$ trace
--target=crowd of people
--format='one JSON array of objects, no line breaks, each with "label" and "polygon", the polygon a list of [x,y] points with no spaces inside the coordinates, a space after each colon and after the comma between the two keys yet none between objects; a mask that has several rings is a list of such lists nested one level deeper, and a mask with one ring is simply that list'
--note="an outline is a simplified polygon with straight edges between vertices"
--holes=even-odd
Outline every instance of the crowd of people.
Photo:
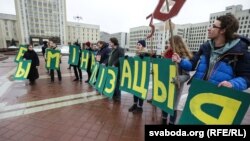
[{"label": "crowd of people", "polygon": [[[174,115],[170,117],[168,122],[168,113],[162,111],[162,124],[177,124],[177,106],[180,100],[184,83],[186,82],[190,83],[193,78],[199,79],[210,82],[220,87],[222,86],[242,91],[248,89],[250,86],[250,54],[248,51],[248,47],[250,44],[250,39],[237,35],[236,33],[239,27],[239,21],[231,14],[228,14],[219,16],[208,30],[208,41],[201,45],[199,51],[193,55],[189,50],[184,40],[176,34],[167,41],[165,50],[162,54],[162,58],[166,58],[170,59],[178,65],[178,73],[177,77],[173,79],[172,84],[179,85],[177,91],[177,98],[174,107]],[[79,52],[84,49],[95,52],[95,58],[99,63],[107,66],[111,66],[119,68],[119,58],[125,55],[123,48],[119,46],[118,40],[115,38],[110,38],[109,43],[102,41],[97,42],[98,51],[94,50],[90,42],[86,42],[84,48],[80,48]],[[27,52],[24,54],[24,58],[28,60],[32,60],[31,68],[28,77],[32,86],[39,75],[37,68],[39,65],[39,60],[36,53],[32,50],[32,45],[30,45]],[[139,40],[137,43],[137,49],[136,56],[147,56],[152,57],[152,56],[147,49],[146,40]],[[133,104],[128,110],[130,112],[139,113],[143,112],[143,100],[134,95]],[[74,66],[75,79],[72,81],[78,81],[82,82],[82,72],[80,68],[80,60],[78,64]],[[48,41],[48,46],[45,42],[42,50],[45,61],[46,61],[46,49],[48,48],[57,50],[57,45],[52,41]],[[121,92],[119,89],[120,78],[118,73],[118,79],[113,98],[116,102],[121,100]],[[87,71],[88,79],[84,82],[88,83],[91,75],[90,67],[92,62],[90,57]],[[51,77],[51,83],[54,83],[54,69],[47,70]],[[61,71],[58,68],[57,72],[59,81],[62,81]],[[191,77],[189,73],[191,71],[195,71],[195,74]],[[75,45],[80,46],[77,42]]]}]

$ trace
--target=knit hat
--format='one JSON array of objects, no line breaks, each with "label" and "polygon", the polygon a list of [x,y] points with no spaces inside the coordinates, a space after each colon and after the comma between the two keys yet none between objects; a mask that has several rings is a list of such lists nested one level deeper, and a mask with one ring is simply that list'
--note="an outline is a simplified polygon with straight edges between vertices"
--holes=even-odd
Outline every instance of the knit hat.
[{"label": "knit hat", "polygon": [[91,43],[89,41],[84,44],[87,45],[89,48]]},{"label": "knit hat", "polygon": [[146,43],[145,40],[140,40],[136,43],[140,43],[143,47],[146,47]]}]

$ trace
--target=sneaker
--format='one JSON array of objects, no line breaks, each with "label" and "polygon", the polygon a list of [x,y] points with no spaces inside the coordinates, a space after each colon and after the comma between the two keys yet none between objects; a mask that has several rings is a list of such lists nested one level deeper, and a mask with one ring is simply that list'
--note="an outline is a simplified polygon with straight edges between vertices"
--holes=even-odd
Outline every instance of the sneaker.
[{"label": "sneaker", "polygon": [[138,107],[132,112],[135,113],[142,113],[143,111],[142,107]]},{"label": "sneaker", "polygon": [[132,104],[134,105],[130,107],[128,111],[131,112],[133,112],[136,108],[137,110],[137,105],[136,104]]},{"label": "sneaker", "polygon": [[90,80],[86,80],[85,83],[88,83],[89,81]]}]

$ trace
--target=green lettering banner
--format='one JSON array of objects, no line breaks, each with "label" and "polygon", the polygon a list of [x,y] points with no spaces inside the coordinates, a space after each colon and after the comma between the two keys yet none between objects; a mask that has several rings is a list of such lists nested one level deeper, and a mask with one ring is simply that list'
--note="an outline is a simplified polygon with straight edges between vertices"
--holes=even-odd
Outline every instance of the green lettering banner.
[{"label": "green lettering banner", "polygon": [[89,54],[90,52],[91,60],[91,71],[93,74],[93,70],[96,62],[95,60],[95,56],[94,52],[90,51]]},{"label": "green lettering banner", "polygon": [[20,61],[24,60],[23,59],[24,54],[28,49],[27,45],[21,45],[20,44],[19,49],[14,61],[17,63]]},{"label": "green lettering banner", "polygon": [[77,66],[79,61],[80,49],[80,47],[79,46],[71,45],[69,47],[69,55],[68,64],[74,65]]},{"label": "green lettering banner", "polygon": [[172,82],[171,84],[172,78],[174,78],[176,75],[176,68],[172,61],[169,59],[164,59],[156,58],[152,60],[153,76],[153,97],[152,104],[166,112],[172,115],[174,114],[174,106],[176,97],[175,90],[175,86]]},{"label": "green lettering banner", "polygon": [[95,87],[99,93],[103,93],[103,91],[105,84],[107,76],[107,70],[108,70],[105,66],[101,65],[99,65],[99,70],[97,80],[95,86]]},{"label": "green lettering banner", "polygon": [[80,65],[81,69],[87,71],[87,69],[89,61],[89,55],[90,55],[88,50],[82,50],[81,54],[82,52],[81,60],[81,64]]},{"label": "green lettering banner", "polygon": [[121,58],[120,59],[120,84],[119,89],[123,91],[125,91],[129,93],[130,93],[134,92],[132,90],[132,86],[134,75],[133,77],[134,67],[134,58],[130,57],[127,58],[123,57]]},{"label": "green lettering banner", "polygon": [[114,97],[113,96],[117,81],[118,69],[119,68],[113,67],[107,67],[107,76],[106,81],[103,92],[104,95],[110,98]]},{"label": "green lettering banner", "polygon": [[96,78],[99,67],[99,63],[97,63],[99,62],[95,63],[95,65],[93,69],[92,70],[91,76],[89,81],[89,85],[90,83],[93,87],[94,86],[96,82]]},{"label": "green lettering banner", "polygon": [[60,63],[61,54],[60,50],[50,49],[46,49],[46,57],[47,59],[46,64],[46,68],[54,70],[54,69],[58,70],[60,66],[59,67]]},{"label": "green lettering banner", "polygon": [[23,60],[18,62],[17,69],[13,78],[15,80],[25,80],[27,77],[29,73],[31,65],[31,60]]},{"label": "green lettering banner", "polygon": [[133,78],[132,81],[132,86],[131,93],[140,98],[145,100],[147,97],[148,88],[149,84],[150,70],[150,59],[149,57],[145,57],[142,59],[139,57],[135,57],[133,63],[134,63],[132,73]]},{"label": "green lettering banner", "polygon": [[249,107],[250,99],[250,94],[229,88],[223,87],[219,87],[209,82],[193,79],[190,87],[189,92],[183,112],[179,122],[179,124],[197,124],[201,125],[206,124],[211,124],[215,125],[220,124],[224,124],[228,125],[235,124],[240,124],[244,117]]}]

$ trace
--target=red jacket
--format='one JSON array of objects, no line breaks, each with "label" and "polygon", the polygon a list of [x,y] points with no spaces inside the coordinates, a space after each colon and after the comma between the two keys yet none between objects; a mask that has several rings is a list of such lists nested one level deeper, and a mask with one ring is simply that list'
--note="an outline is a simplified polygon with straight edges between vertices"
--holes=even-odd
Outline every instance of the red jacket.
[{"label": "red jacket", "polygon": [[172,58],[173,52],[173,50],[172,49],[164,53],[164,58]]}]

